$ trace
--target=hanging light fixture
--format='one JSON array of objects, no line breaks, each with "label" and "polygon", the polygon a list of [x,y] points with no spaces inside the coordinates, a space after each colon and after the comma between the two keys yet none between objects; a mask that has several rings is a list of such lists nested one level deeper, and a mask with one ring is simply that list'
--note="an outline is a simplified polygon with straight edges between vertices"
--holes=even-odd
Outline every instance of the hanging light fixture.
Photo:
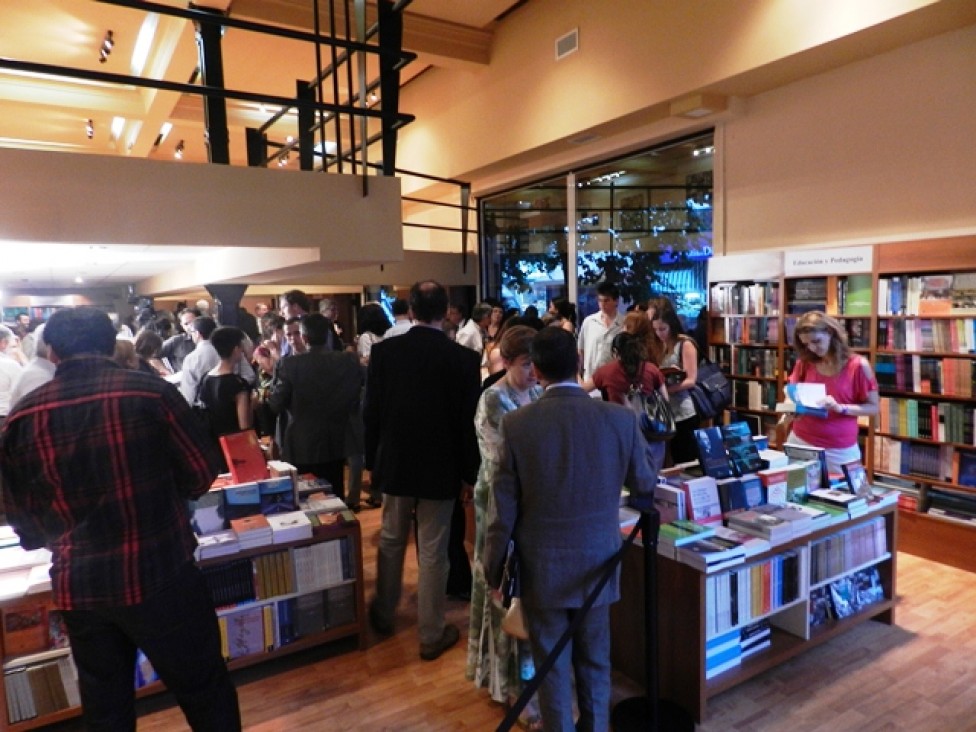
[{"label": "hanging light fixture", "polygon": [[175,159],[182,159],[184,154],[185,145],[184,144],[184,140],[181,139],[176,146],[174,153]]},{"label": "hanging light fixture", "polygon": [[85,129],[87,137],[90,141],[94,136],[94,127],[92,118],[86,121]]}]

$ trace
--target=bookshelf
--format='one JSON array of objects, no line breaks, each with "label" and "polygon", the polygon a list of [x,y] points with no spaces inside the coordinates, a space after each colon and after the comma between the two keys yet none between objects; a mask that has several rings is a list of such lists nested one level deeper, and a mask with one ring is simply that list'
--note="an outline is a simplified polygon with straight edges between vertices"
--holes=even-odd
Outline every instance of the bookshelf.
[{"label": "bookshelf", "polygon": [[[894,622],[896,590],[896,550],[898,539],[898,512],[894,504],[846,522],[819,529],[750,558],[745,563],[708,575],[686,564],[657,555],[658,589],[659,680],[661,697],[677,703],[700,722],[707,716],[707,700],[756,676],[867,621]],[[643,549],[632,546],[622,561],[621,601],[611,608],[613,666],[639,683],[644,683],[643,634]],[[754,574],[776,564],[794,567],[795,596],[783,591],[779,606],[769,597],[769,608],[732,623],[715,623],[717,600],[731,596],[722,586],[730,583],[732,575]],[[811,622],[811,594],[858,571],[876,568],[884,597],[849,616],[819,624]],[[706,646],[714,638],[765,617],[771,624],[771,645],[712,678],[706,678]]]},{"label": "bookshelf", "polygon": [[[232,671],[347,637],[357,637],[360,649],[366,644],[361,531],[352,513],[342,520],[330,525],[314,526],[312,538],[280,544],[271,544],[199,561],[212,593],[219,599],[215,602],[225,656]],[[0,708],[6,709],[0,729],[18,732],[40,728],[81,714],[76,702],[64,707],[65,699],[77,699],[57,664],[65,665],[70,648],[50,648],[48,614],[52,610],[48,591],[0,600],[0,622],[5,627],[10,613],[24,611],[35,605],[43,609],[44,621],[37,638],[24,638],[17,653],[8,652],[6,636],[3,658],[6,682],[0,686]],[[11,724],[11,692],[17,694],[17,703],[33,714]],[[136,692],[139,696],[156,693],[164,689],[160,682],[149,679]],[[11,682],[12,673],[22,667],[24,678]],[[45,669],[47,676],[31,670],[54,663],[54,669]],[[52,701],[47,690],[54,688],[61,701]]]},{"label": "bookshelf", "polygon": [[[781,399],[782,334],[781,297],[782,256],[776,253],[724,256],[711,261],[709,271],[709,358],[721,366],[733,384],[733,411],[758,418],[761,429],[770,439],[772,446],[777,443],[775,429],[778,416],[774,411],[775,403]],[[748,271],[755,279],[743,280],[740,276]]]},{"label": "bookshelf", "polygon": [[[876,481],[894,484],[904,493],[902,548],[907,552],[976,572],[976,437],[976,256],[976,236],[887,244],[876,247],[877,308],[874,356],[882,407],[873,432],[873,474]],[[965,476],[968,468],[973,469],[973,481]]]}]

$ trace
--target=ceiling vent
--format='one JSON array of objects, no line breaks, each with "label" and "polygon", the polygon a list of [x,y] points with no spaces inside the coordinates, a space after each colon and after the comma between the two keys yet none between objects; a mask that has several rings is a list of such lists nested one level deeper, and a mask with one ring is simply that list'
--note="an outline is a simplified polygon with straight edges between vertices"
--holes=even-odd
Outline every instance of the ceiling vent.
[{"label": "ceiling vent", "polygon": [[557,62],[577,51],[579,47],[579,33],[578,28],[574,28],[572,31],[556,39],[555,44],[555,58]]}]

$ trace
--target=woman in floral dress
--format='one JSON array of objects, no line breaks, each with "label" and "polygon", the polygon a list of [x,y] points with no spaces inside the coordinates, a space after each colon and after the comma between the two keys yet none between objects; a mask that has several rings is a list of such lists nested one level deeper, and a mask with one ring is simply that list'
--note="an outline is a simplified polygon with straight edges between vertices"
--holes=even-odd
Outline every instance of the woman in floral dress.
[{"label": "woman in floral dress", "polygon": [[[466,677],[479,688],[487,687],[494,701],[511,704],[521,692],[522,684],[519,668],[519,641],[503,632],[500,625],[506,611],[493,604],[481,564],[486,516],[491,499],[490,489],[500,458],[501,442],[499,428],[502,417],[507,413],[538,399],[543,389],[537,384],[529,354],[530,346],[537,330],[527,326],[515,326],[505,330],[499,342],[506,374],[482,394],[476,412],[475,421],[482,461],[474,493],[476,527],[470,625]],[[520,724],[527,729],[541,729],[537,703],[534,698],[523,712]]]}]

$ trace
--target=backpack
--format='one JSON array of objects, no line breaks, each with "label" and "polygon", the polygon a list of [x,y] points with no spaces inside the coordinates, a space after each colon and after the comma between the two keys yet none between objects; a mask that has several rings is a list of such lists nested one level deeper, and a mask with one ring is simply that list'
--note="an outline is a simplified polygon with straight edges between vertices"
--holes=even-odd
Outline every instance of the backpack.
[{"label": "backpack", "polygon": [[732,404],[732,386],[726,375],[722,372],[718,364],[711,362],[706,356],[699,361],[697,372],[696,383],[689,391],[692,400],[697,414],[704,420],[713,419]]},{"label": "backpack", "polygon": [[642,363],[641,371],[636,379],[632,382],[624,399],[624,404],[636,414],[641,432],[648,442],[663,442],[673,438],[676,431],[675,421],[669,400],[662,396],[658,389],[654,389],[648,394],[644,393],[640,380],[644,367]]}]

